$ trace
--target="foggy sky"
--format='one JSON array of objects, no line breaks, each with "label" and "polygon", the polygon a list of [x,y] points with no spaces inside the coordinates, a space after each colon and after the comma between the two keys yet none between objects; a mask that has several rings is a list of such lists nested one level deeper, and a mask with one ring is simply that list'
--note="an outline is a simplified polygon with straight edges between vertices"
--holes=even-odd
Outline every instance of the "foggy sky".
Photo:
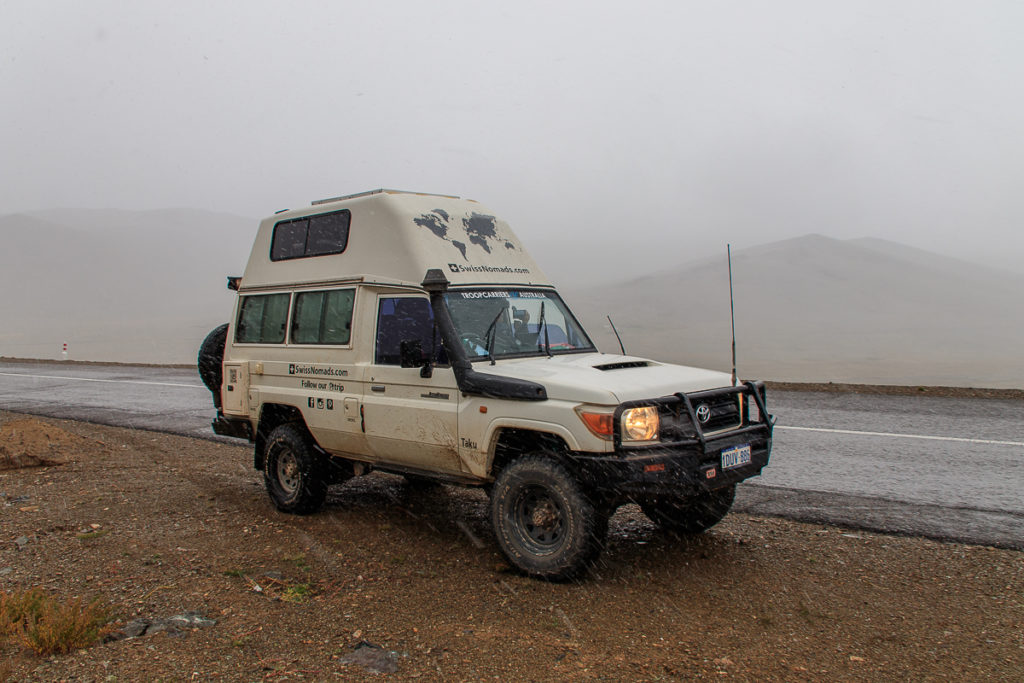
[{"label": "foggy sky", "polygon": [[191,206],[256,218],[318,199],[382,186],[474,197],[502,215],[525,240],[622,241],[659,257],[731,242],[742,247],[815,232],[842,238],[877,236],[1023,271],[1024,84],[1024,5],[1017,2],[631,2],[487,3],[465,2],[44,2],[14,0],[0,3],[0,146],[3,150],[0,214],[56,207],[149,209]]}]

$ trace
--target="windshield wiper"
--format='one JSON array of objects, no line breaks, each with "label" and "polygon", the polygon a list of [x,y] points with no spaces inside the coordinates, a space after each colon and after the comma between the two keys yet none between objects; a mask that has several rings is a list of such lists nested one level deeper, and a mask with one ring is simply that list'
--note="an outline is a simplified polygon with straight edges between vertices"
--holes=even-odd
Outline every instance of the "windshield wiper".
[{"label": "windshield wiper", "polygon": [[492,353],[497,334],[496,325],[504,312],[505,309],[501,308],[497,313],[497,314],[488,327],[485,333],[484,339],[486,347],[487,357],[490,361],[491,366],[496,364]]},{"label": "windshield wiper", "polygon": [[[550,344],[547,325],[545,319],[545,302],[542,300],[538,327],[538,333],[543,329],[544,337],[544,345],[543,349],[549,358],[552,356],[550,348]],[[538,350],[542,350],[539,341],[539,334],[538,337]]]}]

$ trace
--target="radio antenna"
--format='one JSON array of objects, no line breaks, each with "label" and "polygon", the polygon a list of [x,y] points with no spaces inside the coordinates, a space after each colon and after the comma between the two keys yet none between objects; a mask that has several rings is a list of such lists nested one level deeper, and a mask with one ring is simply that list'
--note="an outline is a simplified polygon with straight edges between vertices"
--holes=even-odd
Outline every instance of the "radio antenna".
[{"label": "radio antenna", "polygon": [[617,339],[619,343],[622,355],[626,355],[624,348],[623,343],[616,328],[609,315],[606,316]]},{"label": "radio antenna", "polygon": [[730,302],[731,341],[732,347],[732,385],[736,386],[737,382],[735,322],[734,306],[733,285],[731,259],[731,245],[727,243],[727,254],[729,278]]}]

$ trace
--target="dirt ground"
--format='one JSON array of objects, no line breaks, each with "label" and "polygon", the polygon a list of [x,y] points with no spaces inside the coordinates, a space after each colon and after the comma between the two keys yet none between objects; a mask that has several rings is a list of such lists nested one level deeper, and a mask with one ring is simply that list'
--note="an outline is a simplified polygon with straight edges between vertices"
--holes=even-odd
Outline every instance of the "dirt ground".
[{"label": "dirt ground", "polygon": [[41,587],[58,597],[101,598],[113,607],[119,628],[193,612],[217,623],[124,638],[62,656],[36,658],[9,641],[0,642],[0,680],[81,681],[194,680],[693,680],[1023,680],[1024,676],[1024,553],[884,535],[735,514],[701,537],[679,540],[660,532],[633,506],[615,515],[602,561],[586,580],[561,585],[520,577],[504,562],[487,523],[487,498],[482,492],[449,487],[415,489],[398,477],[376,473],[336,488],[323,512],[303,518],[279,513],[270,505],[248,449],[168,435],[0,413],[0,591]]}]

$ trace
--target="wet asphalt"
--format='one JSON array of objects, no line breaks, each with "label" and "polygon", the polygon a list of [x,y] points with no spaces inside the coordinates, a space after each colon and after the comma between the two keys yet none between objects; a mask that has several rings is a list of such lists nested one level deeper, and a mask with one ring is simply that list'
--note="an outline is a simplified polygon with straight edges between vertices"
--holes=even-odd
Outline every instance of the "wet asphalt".
[{"label": "wet asphalt", "polygon": [[[1024,401],[1010,400],[778,391],[769,393],[769,409],[778,419],[771,462],[762,475],[741,486],[735,508],[749,513],[948,540],[1024,549]],[[218,440],[209,427],[214,413],[211,398],[192,368],[0,362],[0,409],[25,413]]]}]

